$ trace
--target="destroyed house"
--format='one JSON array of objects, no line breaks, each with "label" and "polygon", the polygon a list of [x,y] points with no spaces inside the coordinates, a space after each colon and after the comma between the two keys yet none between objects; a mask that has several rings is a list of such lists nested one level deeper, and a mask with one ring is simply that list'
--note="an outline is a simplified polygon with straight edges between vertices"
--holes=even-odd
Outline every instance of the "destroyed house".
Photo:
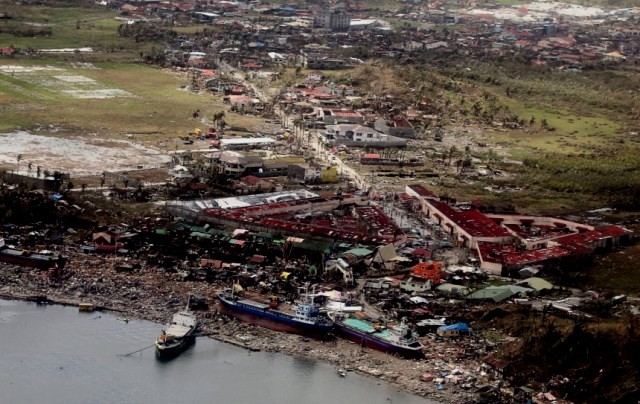
[{"label": "destroyed house", "polygon": [[[191,203],[167,204],[167,210],[171,213],[183,217],[188,217],[205,223],[216,224],[228,228],[237,228],[241,227],[256,232],[266,232],[314,240],[335,242],[339,240],[364,245],[381,245],[388,241],[374,230],[348,229],[337,227],[333,224],[324,225],[293,218],[289,216],[309,212],[331,211],[338,208],[350,205],[360,205],[365,203],[364,198],[356,195],[346,194],[322,197],[306,195],[300,199],[293,200],[288,196],[292,191],[286,193],[255,195],[250,197],[226,198],[216,200],[216,204],[197,202],[190,208]],[[252,199],[261,200],[260,204],[250,205]],[[282,201],[274,203],[279,197]],[[207,205],[216,207],[207,208]]]},{"label": "destroyed house", "polygon": [[401,116],[397,116],[387,120],[381,117],[375,121],[374,128],[379,131],[389,135],[406,138],[415,138],[415,130],[412,124],[405,118]]},{"label": "destroyed house", "polygon": [[411,268],[411,276],[418,279],[431,281],[435,285],[440,284],[443,276],[442,266],[442,262],[422,262]]}]

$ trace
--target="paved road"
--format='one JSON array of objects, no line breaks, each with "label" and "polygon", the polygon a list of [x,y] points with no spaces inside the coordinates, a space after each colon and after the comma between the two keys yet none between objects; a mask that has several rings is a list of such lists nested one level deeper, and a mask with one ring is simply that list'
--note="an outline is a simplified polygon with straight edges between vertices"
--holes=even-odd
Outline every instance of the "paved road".
[{"label": "paved road", "polygon": [[[320,136],[316,130],[310,130],[305,129],[298,136],[302,137],[309,148],[307,150],[316,159],[336,167],[340,175],[349,179],[360,189],[365,190],[371,188],[371,184],[367,181],[365,177],[356,172],[337,156],[331,153],[327,147],[321,141]],[[271,103],[271,97],[267,95],[254,84],[250,81],[245,79],[245,74],[234,68],[226,62],[218,61],[218,64],[223,71],[253,90],[255,94],[263,103]],[[293,128],[293,123],[296,117],[281,110],[276,105],[275,112],[280,118],[283,127]]]},{"label": "paved road", "polygon": [[230,75],[240,82],[245,86],[252,89],[256,97],[264,103],[269,103],[272,99],[251,82],[245,79],[245,73],[237,70],[227,63],[219,60],[218,65],[224,72]]},{"label": "paved road", "polygon": [[[318,160],[334,166],[337,168],[339,174],[351,180],[360,189],[365,190],[370,188],[370,184],[365,177],[350,167],[337,155],[331,153],[330,148],[321,141],[322,136],[315,130],[310,130],[304,129],[302,134],[298,135],[303,138],[308,147],[307,151],[309,152]],[[293,123],[296,117],[278,109],[276,111],[280,116],[283,123],[283,127],[293,128]]]}]

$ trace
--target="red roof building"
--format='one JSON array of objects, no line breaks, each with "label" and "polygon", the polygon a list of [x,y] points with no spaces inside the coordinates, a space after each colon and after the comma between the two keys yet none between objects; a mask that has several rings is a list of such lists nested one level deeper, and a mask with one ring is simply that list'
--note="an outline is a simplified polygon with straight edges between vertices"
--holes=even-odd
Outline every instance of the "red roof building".
[{"label": "red roof building", "polygon": [[411,268],[411,276],[420,279],[425,280],[429,280],[434,285],[439,285],[442,281],[442,277],[443,273],[442,268],[442,262],[422,262]]},{"label": "red roof building", "polygon": [[406,186],[406,194],[414,197],[419,201],[422,211],[429,219],[438,223],[452,238],[458,244],[476,250],[481,262],[481,268],[498,275],[510,275],[514,271],[530,265],[574,265],[589,258],[596,249],[607,249],[630,241],[633,232],[618,226],[609,226],[598,228],[560,218],[511,214],[495,214],[487,215],[475,209],[461,209],[438,199],[433,193],[419,185]]}]

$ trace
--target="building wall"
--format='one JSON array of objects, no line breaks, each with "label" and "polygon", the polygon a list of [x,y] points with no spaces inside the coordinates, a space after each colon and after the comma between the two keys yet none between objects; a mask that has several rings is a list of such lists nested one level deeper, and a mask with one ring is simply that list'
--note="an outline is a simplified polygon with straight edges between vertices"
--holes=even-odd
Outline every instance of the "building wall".
[{"label": "building wall", "polygon": [[330,141],[329,143],[333,143],[335,144],[349,146],[361,147],[366,143],[366,147],[373,148],[401,147],[405,147],[407,143],[406,140],[402,140],[376,141],[366,142],[344,139],[341,138],[334,141]]},{"label": "building wall", "polygon": [[[12,184],[25,184],[28,186],[32,186],[40,189],[52,191],[58,191],[62,185],[64,181],[56,180],[47,180],[43,178],[36,178],[13,173],[4,171],[0,172],[0,180],[5,181]],[[69,179],[68,173],[65,178]]]},{"label": "building wall", "polygon": [[455,241],[457,245],[472,249],[477,247],[477,241],[483,241],[500,244],[506,244],[514,241],[514,237],[482,237],[472,236],[459,226],[452,220],[442,213],[430,203],[428,199],[416,194],[415,192],[408,193],[418,198],[423,213],[431,220],[439,224],[448,235]]},{"label": "building wall", "polygon": [[350,19],[348,15],[344,13],[332,13],[330,23],[330,28],[334,31],[345,31],[349,30],[350,26]]},{"label": "building wall", "polygon": [[321,179],[321,170],[317,167],[307,167],[309,168],[305,168],[304,175],[304,179],[305,183],[315,183],[320,181]]},{"label": "building wall", "polygon": [[375,129],[388,135],[409,138],[415,138],[415,131],[413,127],[396,127],[388,125],[385,119],[380,118],[375,121],[374,126]]},{"label": "building wall", "polygon": [[410,127],[389,127],[387,134],[394,136],[409,138],[415,138],[415,132],[414,128]]},{"label": "building wall", "polygon": [[330,10],[323,10],[314,15],[314,26],[321,28],[330,29],[333,31],[347,31],[350,26],[350,19],[349,15],[342,11]]},{"label": "building wall", "polygon": [[349,67],[344,60],[334,59],[307,59],[306,66],[308,69],[327,70],[334,70],[347,68]]},{"label": "building wall", "polygon": [[328,167],[330,168],[323,169],[321,175],[321,182],[324,183],[333,183],[337,182],[338,178],[337,168],[333,167]]},{"label": "building wall", "polygon": [[[511,224],[520,225],[522,224],[521,220],[529,221],[534,226],[546,226],[555,227],[558,222],[574,233],[578,233],[582,228],[590,231],[595,229],[594,227],[589,225],[558,218],[550,217],[543,217],[523,215],[513,215],[487,214],[487,216],[493,219],[501,219],[503,225]],[[529,240],[521,239],[527,250],[533,249],[544,248],[550,246],[557,245],[551,241],[555,238],[561,237],[568,234],[562,234],[546,238],[542,238],[534,240]],[[511,231],[507,227],[507,231]]]}]

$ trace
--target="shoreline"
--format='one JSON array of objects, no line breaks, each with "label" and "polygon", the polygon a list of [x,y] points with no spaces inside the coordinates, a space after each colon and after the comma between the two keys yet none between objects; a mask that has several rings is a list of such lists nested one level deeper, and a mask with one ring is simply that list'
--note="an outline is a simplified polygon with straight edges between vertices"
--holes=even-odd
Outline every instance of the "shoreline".
[{"label": "shoreline", "polygon": [[338,337],[323,341],[275,331],[248,324],[219,313],[216,291],[222,288],[222,284],[199,282],[178,282],[171,279],[171,275],[145,265],[141,270],[134,272],[117,272],[107,265],[103,257],[71,253],[65,279],[53,279],[48,272],[9,265],[0,264],[0,298],[78,307],[80,303],[92,303],[95,311],[110,312],[120,317],[143,320],[163,324],[180,308],[186,304],[186,298],[189,294],[204,296],[209,303],[208,309],[196,312],[201,325],[200,334],[247,350],[279,353],[316,360],[338,367],[355,371],[383,382],[414,395],[442,403],[456,403],[473,401],[478,395],[453,383],[447,383],[445,390],[437,390],[434,382],[423,382],[420,378],[425,373],[437,376],[444,371],[451,373],[456,369],[476,371],[480,363],[476,360],[469,360],[460,355],[460,344],[453,341],[438,342],[427,340],[424,359],[406,359],[369,349],[363,349],[358,345]]},{"label": "shoreline", "polygon": [[[247,334],[240,334],[241,340],[212,330],[201,324],[198,337],[205,337],[241,348],[251,352],[262,352],[275,353],[318,361],[326,364],[343,368],[349,372],[356,372],[364,376],[372,378],[405,392],[438,403],[460,403],[460,395],[449,394],[445,391],[433,392],[409,387],[405,382],[409,380],[401,378],[402,374],[393,374],[388,371],[384,372],[375,368],[357,363],[363,360],[357,360],[346,365],[347,357],[352,356],[329,351],[336,351],[345,349],[353,352],[357,352],[366,359],[372,360],[378,365],[386,356],[389,362],[395,361],[412,364],[415,360],[404,359],[369,349],[362,351],[360,347],[348,341],[337,338],[328,342],[306,338],[304,342],[301,336],[292,334],[281,333],[244,323],[232,318],[225,325],[231,324]],[[41,295],[32,295],[20,293],[13,293],[5,291],[0,291],[0,299],[23,301],[45,305],[56,305],[70,307],[77,307],[82,303],[88,303],[69,298],[56,297],[45,300],[35,300]],[[95,306],[92,312],[121,313],[128,311],[117,308],[105,306]],[[126,318],[162,324],[163,322],[135,315]],[[303,343],[302,349],[289,346],[292,342]],[[275,341],[273,337],[282,337],[280,343],[271,344],[266,341]],[[429,384],[416,379],[416,384]],[[336,358],[343,358],[343,362]]]}]

